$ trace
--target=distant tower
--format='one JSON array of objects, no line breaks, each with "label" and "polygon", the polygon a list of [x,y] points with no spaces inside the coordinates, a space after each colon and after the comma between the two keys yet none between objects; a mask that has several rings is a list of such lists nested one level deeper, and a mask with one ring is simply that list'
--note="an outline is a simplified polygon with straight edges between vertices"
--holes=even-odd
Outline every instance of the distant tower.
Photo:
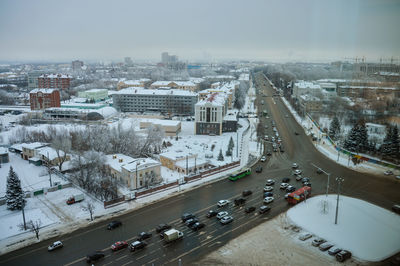
[{"label": "distant tower", "polygon": [[165,64],[169,63],[169,56],[168,52],[163,52],[161,55],[162,63]]},{"label": "distant tower", "polygon": [[133,65],[133,61],[132,61],[131,57],[125,57],[124,60],[126,66],[132,66]]},{"label": "distant tower", "polygon": [[82,66],[83,68],[84,63],[82,61],[76,60],[74,61],[72,61],[72,70],[75,71],[81,70]]}]

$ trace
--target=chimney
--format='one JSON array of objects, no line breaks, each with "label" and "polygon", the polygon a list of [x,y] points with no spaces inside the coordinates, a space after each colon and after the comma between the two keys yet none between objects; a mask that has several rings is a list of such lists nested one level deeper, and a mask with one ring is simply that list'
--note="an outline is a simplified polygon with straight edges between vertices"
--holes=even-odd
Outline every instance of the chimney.
[{"label": "chimney", "polygon": [[117,158],[117,155],[113,155],[112,158],[115,159]]},{"label": "chimney", "polygon": [[121,157],[119,160],[119,163],[122,163],[123,161],[123,159]]}]

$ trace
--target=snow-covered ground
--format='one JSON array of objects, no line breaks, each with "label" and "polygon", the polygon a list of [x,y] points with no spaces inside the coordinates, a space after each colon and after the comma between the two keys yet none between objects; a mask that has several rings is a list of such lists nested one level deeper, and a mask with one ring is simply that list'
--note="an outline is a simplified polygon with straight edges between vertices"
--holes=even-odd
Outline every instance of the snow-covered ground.
[{"label": "snow-covered ground", "polygon": [[[377,206],[361,200],[349,197],[341,196],[339,202],[338,222],[335,226],[336,195],[328,195],[328,197],[322,196],[313,197],[289,209],[287,214],[289,219],[299,226],[316,236],[321,237],[341,248],[351,251],[353,256],[363,261],[381,261],[395,254],[400,251],[400,217],[399,215]],[[323,201],[327,200],[328,206],[327,210],[324,214],[323,207]]]}]

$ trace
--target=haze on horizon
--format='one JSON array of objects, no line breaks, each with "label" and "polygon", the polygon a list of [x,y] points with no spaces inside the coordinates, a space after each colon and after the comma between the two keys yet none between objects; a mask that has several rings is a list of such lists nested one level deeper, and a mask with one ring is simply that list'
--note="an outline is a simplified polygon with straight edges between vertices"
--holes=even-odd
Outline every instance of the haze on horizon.
[{"label": "haze on horizon", "polygon": [[342,60],[346,57],[359,57],[364,56],[370,61],[377,61],[380,57],[389,58],[393,56],[398,59],[400,52],[400,36],[398,28],[400,24],[400,0],[339,0],[335,1],[317,0],[252,1],[224,0],[214,1],[210,0],[196,1],[173,0],[165,1],[119,1],[89,0],[85,1],[73,0],[67,1],[37,0],[2,0],[0,4],[0,61],[57,61],[78,59],[85,60],[120,60],[127,56],[137,60],[160,60],[160,54],[165,51],[178,55],[181,60],[207,60],[240,59],[282,61],[319,61]]}]

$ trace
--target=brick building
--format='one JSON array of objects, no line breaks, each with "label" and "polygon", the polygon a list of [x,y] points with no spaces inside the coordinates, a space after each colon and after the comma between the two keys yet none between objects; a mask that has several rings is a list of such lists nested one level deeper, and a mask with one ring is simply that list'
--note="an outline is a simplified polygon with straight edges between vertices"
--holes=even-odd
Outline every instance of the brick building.
[{"label": "brick building", "polygon": [[43,110],[47,108],[54,107],[60,107],[60,93],[58,90],[54,89],[35,89],[31,91],[30,92],[30,104],[31,110]]},{"label": "brick building", "polygon": [[38,77],[38,88],[54,88],[58,89],[67,90],[70,88],[71,77],[69,75],[59,74],[43,74]]}]

